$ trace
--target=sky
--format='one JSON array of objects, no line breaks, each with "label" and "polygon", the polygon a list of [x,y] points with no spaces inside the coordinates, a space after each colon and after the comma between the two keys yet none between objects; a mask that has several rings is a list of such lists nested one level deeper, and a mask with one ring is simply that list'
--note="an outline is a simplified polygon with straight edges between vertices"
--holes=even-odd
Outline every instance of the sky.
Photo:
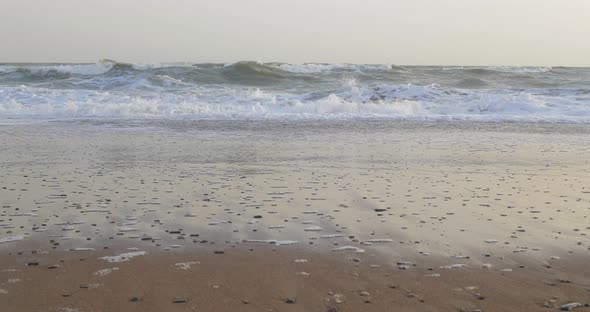
[{"label": "sky", "polygon": [[590,0],[210,0],[0,0],[0,62],[93,62],[106,58],[124,62],[233,62],[243,60],[270,62],[382,63],[404,65],[451,65],[590,66]]}]

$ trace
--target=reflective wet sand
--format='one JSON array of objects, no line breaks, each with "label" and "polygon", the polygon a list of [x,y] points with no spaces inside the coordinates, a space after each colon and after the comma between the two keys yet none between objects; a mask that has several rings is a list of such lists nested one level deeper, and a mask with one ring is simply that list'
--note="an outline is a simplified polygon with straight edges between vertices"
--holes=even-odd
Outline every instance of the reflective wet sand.
[{"label": "reflective wet sand", "polygon": [[[15,311],[41,310],[58,311],[65,308],[89,311],[105,309],[100,300],[123,309],[197,309],[207,302],[209,310],[250,309],[254,310],[335,311],[381,310],[397,303],[402,311],[536,310],[574,302],[589,303],[590,269],[582,263],[589,256],[590,174],[590,127],[583,125],[538,124],[424,123],[370,121],[349,122],[172,121],[70,121],[0,125],[0,260],[0,301],[15,307]],[[179,291],[186,288],[198,291],[205,286],[178,280],[175,263],[189,271],[198,266],[206,271],[221,270],[236,280],[264,276],[255,307],[238,301],[223,307],[224,295],[214,301]],[[20,306],[23,292],[60,276],[70,279],[58,289],[73,295],[49,294],[35,305]],[[117,278],[144,271],[153,272],[168,290],[157,295],[144,289],[149,275],[136,277],[136,284],[119,285]],[[402,301],[383,293],[393,281],[406,290]],[[72,289],[83,284],[101,284],[82,297],[75,296]],[[327,294],[340,286],[348,299],[337,304]],[[307,271],[292,264],[296,259],[319,258]],[[127,302],[135,286],[142,291],[141,301]],[[226,279],[233,294],[241,294],[252,288],[233,285]],[[99,258],[124,254],[122,265]],[[524,284],[532,291],[519,297],[512,293]],[[174,303],[172,297],[171,290],[189,301]],[[219,274],[195,274],[212,282]],[[232,263],[249,263],[240,269],[231,269]],[[295,303],[285,303],[289,296],[299,296]],[[145,306],[151,299],[160,303]],[[307,278],[320,275],[322,281]],[[315,295],[301,290],[308,287]]]}]

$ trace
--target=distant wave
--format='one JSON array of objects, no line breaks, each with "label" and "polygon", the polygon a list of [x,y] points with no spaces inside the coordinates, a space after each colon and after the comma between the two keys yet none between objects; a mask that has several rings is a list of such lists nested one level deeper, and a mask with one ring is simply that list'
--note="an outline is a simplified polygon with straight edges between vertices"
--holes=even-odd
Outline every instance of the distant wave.
[{"label": "distant wave", "polygon": [[139,63],[135,64],[118,62],[111,60],[105,59],[96,63],[88,64],[47,64],[39,65],[33,64],[11,65],[0,65],[0,74],[21,73],[39,77],[50,76],[58,74],[67,75],[76,75],[87,76],[102,75],[112,71],[116,71],[135,70],[140,71],[154,69],[173,67],[192,67],[192,64],[182,63],[173,64],[147,63]]},{"label": "distant wave", "polygon": [[366,65],[344,64],[322,64],[318,63],[298,64],[274,63],[265,63],[250,61],[242,61],[233,63],[219,64],[164,63],[126,63],[105,59],[96,63],[90,64],[42,64],[0,65],[0,74],[8,74],[18,72],[43,77],[57,74],[74,75],[102,75],[114,71],[145,71],[169,68],[191,68],[197,71],[200,69],[214,69],[221,70],[225,72],[232,71],[243,74],[262,74],[279,76],[287,74],[299,74],[322,73],[337,71],[366,72],[375,71],[385,71],[394,69],[403,70],[403,67],[388,65]]},{"label": "distant wave", "polygon": [[[292,74],[307,74],[362,73],[366,74],[381,73],[408,72],[410,67],[406,67],[384,64],[367,65],[363,64],[336,64],[314,63],[298,64],[276,63],[263,63],[251,61],[243,61],[234,63],[220,64],[163,63],[126,63],[105,59],[96,63],[88,64],[0,64],[0,74],[5,80],[11,78],[15,79],[24,78],[67,78],[73,76],[93,76],[109,74],[119,74],[167,69],[198,73],[206,70],[228,75],[234,74],[244,76],[250,75],[257,76],[267,76],[279,78],[288,77]],[[522,67],[499,66],[495,67],[440,67],[444,71],[459,71],[469,74],[518,73],[545,73],[553,71],[553,67]],[[19,72],[22,75],[11,75]]]},{"label": "distant wave", "polygon": [[305,74],[316,73],[323,73],[337,71],[354,71],[358,72],[375,71],[385,71],[395,69],[401,70],[404,68],[390,65],[366,65],[344,64],[328,64],[310,63],[305,64],[281,64],[275,65],[278,67],[286,71],[294,73],[301,73]]},{"label": "distant wave", "polygon": [[134,64],[105,60],[92,64],[0,64],[0,117],[53,118],[272,118],[375,118],[425,120],[547,121],[590,122],[590,69],[581,68],[521,67],[422,67],[385,65],[326,64],[315,63],[301,64],[242,62],[219,64],[166,63],[158,64]]},{"label": "distant wave", "polygon": [[494,67],[487,67],[486,69],[493,71],[501,72],[514,73],[545,73],[550,72],[554,69],[553,68],[549,66],[533,67],[525,67],[505,66],[498,66]]},{"label": "distant wave", "polygon": [[452,71],[462,71],[470,73],[481,74],[507,73],[517,74],[538,73],[547,73],[552,71],[553,67],[549,66],[529,67],[505,66],[474,67],[464,67],[443,67],[443,70]]}]

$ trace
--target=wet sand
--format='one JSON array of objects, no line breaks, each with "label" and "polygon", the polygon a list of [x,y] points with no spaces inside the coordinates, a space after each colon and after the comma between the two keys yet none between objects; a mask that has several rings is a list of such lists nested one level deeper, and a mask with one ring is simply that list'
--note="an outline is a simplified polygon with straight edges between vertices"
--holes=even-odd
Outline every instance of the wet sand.
[{"label": "wet sand", "polygon": [[[166,311],[170,310],[243,311],[381,311],[393,308],[400,311],[534,311],[553,309],[572,302],[590,303],[590,266],[586,265],[589,254],[590,176],[590,129],[585,125],[376,122],[336,122],[156,121],[70,121],[0,125],[0,205],[0,305],[12,311]],[[126,253],[136,257],[120,263],[98,258]],[[590,311],[589,307],[576,307],[576,311]]]},{"label": "wet sand", "polygon": [[[223,254],[202,251],[162,252],[155,251],[136,256],[125,262],[111,262],[98,258],[128,253],[127,250],[73,253],[26,254],[1,257],[4,268],[0,276],[10,284],[3,286],[9,292],[2,297],[3,307],[12,307],[11,311],[62,311],[68,308],[83,311],[381,311],[389,310],[404,311],[535,311],[545,310],[544,305],[556,307],[565,302],[584,302],[590,294],[585,283],[567,280],[567,276],[578,280],[580,270],[587,270],[586,259],[570,260],[552,269],[524,268],[509,272],[473,267],[458,269],[443,269],[421,264],[406,270],[398,270],[390,260],[370,255],[340,254],[336,256],[310,252],[299,248],[272,249],[265,247],[251,250],[240,248],[225,250]],[[584,312],[590,308],[579,308]]]}]

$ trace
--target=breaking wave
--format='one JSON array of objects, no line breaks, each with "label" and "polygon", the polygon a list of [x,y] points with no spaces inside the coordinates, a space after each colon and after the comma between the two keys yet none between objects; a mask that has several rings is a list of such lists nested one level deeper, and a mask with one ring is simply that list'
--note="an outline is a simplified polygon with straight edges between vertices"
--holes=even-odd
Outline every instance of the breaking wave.
[{"label": "breaking wave", "polygon": [[325,64],[299,64],[244,62],[225,64],[201,64],[179,63],[153,64],[131,64],[105,60],[92,64],[0,64],[0,117],[25,118],[269,118],[375,118],[427,120],[536,121],[590,122],[590,69],[580,68],[523,67],[422,67],[381,65]]}]

